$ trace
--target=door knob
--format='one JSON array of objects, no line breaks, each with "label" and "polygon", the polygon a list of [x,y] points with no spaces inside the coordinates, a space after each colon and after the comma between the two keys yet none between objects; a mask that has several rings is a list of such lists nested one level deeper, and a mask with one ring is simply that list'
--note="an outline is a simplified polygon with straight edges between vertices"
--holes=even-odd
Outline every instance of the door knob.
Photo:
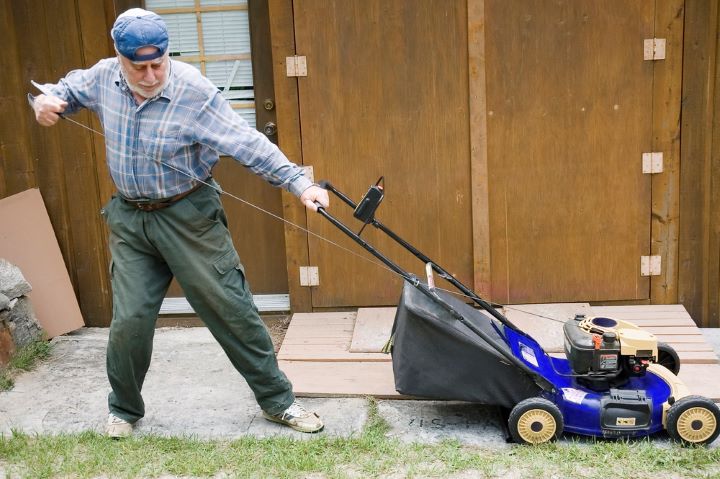
[{"label": "door knob", "polygon": [[263,126],[263,131],[266,136],[272,136],[276,134],[277,132],[277,127],[275,123],[273,122],[268,122]]}]

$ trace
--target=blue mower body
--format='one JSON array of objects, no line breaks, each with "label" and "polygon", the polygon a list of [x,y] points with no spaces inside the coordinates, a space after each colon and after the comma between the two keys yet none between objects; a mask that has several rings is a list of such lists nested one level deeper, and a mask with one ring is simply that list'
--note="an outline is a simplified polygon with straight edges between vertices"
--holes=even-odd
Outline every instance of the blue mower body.
[{"label": "blue mower body", "polygon": [[[600,437],[634,437],[650,435],[663,430],[663,404],[667,403],[672,394],[672,385],[651,370],[641,377],[630,377],[621,388],[596,391],[579,382],[566,358],[553,357],[546,353],[536,340],[525,334],[506,328],[505,333],[513,354],[554,386],[554,392],[543,391],[541,395],[556,404],[562,413],[565,431],[577,434]],[[623,408],[621,415],[613,412],[613,406],[616,410],[623,406],[635,406],[636,410]]]}]

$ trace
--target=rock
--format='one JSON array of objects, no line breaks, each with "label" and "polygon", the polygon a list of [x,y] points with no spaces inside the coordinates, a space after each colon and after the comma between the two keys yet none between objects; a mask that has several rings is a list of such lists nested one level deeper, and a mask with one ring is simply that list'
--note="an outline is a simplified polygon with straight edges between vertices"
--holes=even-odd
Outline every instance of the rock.
[{"label": "rock", "polygon": [[31,285],[26,281],[19,268],[4,259],[0,258],[0,292],[9,299],[11,300],[27,294],[32,290]]},{"label": "rock", "polygon": [[4,310],[9,308],[10,300],[7,296],[1,293],[0,294],[0,311]]},{"label": "rock", "polygon": [[12,309],[0,311],[0,323],[5,322],[9,330],[16,349],[19,349],[42,338],[42,330],[34,314],[29,297],[23,296],[17,299],[16,303]]}]

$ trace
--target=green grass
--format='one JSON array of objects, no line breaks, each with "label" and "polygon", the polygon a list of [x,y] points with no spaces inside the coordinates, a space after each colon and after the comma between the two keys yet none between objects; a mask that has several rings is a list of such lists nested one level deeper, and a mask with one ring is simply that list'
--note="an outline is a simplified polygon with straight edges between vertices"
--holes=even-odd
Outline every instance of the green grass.
[{"label": "green grass", "polygon": [[298,440],[283,437],[261,438],[246,437],[232,441],[209,441],[190,438],[167,438],[143,435],[116,442],[93,432],[53,436],[32,436],[16,432],[0,439],[0,468],[9,477],[47,478],[52,477],[188,477],[331,478],[509,477],[596,477],[654,479],[662,477],[720,478],[720,448],[682,448],[676,445],[649,441],[572,441],[533,447],[523,446],[465,447],[452,440],[434,445],[408,444],[386,436],[390,426],[378,415],[376,402],[370,400],[370,416],[365,428],[357,437],[333,438],[321,434]]},{"label": "green grass", "polygon": [[17,351],[10,360],[8,366],[4,368],[0,368],[0,391],[6,391],[11,389],[14,385],[13,377],[20,371],[30,371],[39,361],[48,357],[51,351],[52,347],[48,341],[40,340],[26,346]]}]

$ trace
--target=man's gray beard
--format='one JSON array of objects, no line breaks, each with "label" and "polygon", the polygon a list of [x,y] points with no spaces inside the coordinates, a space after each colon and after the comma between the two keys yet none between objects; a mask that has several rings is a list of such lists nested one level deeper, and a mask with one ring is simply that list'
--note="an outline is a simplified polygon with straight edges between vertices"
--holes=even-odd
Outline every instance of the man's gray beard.
[{"label": "man's gray beard", "polygon": [[121,73],[124,79],[126,84],[131,91],[139,95],[144,98],[149,99],[153,98],[159,95],[164,89],[167,85],[169,80],[170,74],[169,70],[170,66],[166,69],[166,73],[165,78],[159,85],[149,92],[142,89],[139,86],[132,83],[128,80],[129,76],[122,62],[118,61],[120,67]]}]

